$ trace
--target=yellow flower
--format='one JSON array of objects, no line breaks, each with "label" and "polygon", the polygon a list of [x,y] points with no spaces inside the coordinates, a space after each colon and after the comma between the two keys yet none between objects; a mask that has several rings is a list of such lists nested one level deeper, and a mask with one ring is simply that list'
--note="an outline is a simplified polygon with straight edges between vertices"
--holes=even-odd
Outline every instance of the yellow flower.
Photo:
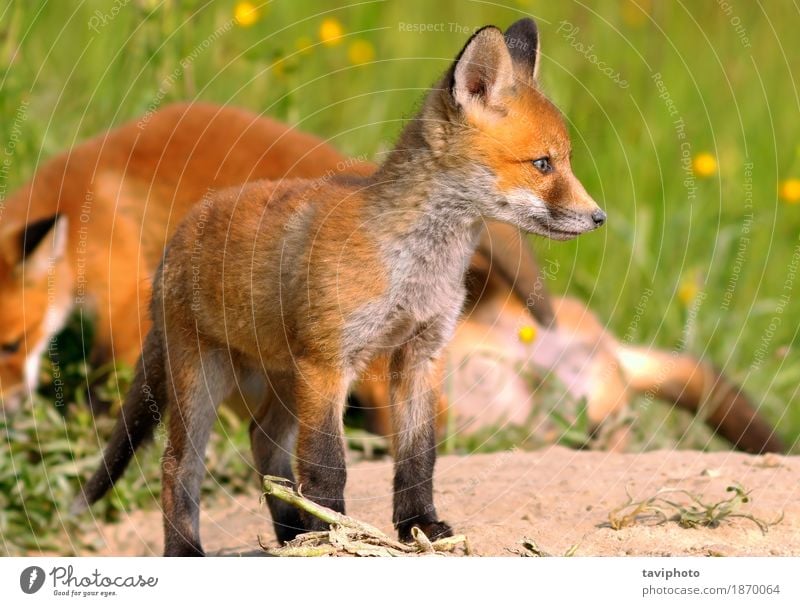
[{"label": "yellow flower", "polygon": [[331,18],[323,20],[319,30],[320,41],[327,46],[334,46],[339,44],[343,35],[343,30],[342,26],[338,20]]},{"label": "yellow flower", "polygon": [[521,342],[526,344],[530,344],[535,340],[536,336],[536,330],[535,326],[531,325],[525,325],[519,328],[518,337]]},{"label": "yellow flower", "polygon": [[780,183],[779,189],[779,195],[785,202],[795,204],[800,202],[800,179],[796,178],[790,178]]},{"label": "yellow flower", "polygon": [[683,280],[679,286],[677,294],[678,298],[684,306],[688,307],[693,303],[699,292],[699,288],[697,282],[697,276],[693,274],[690,276]]},{"label": "yellow flower", "polygon": [[366,40],[356,40],[349,45],[348,52],[348,58],[352,64],[357,65],[368,63],[372,61],[375,56],[375,52],[374,48],[370,42]]},{"label": "yellow flower", "polygon": [[694,159],[692,166],[695,174],[700,177],[709,177],[715,174],[717,170],[717,160],[712,154],[706,152],[698,154]]},{"label": "yellow flower", "polygon": [[308,36],[302,36],[295,41],[295,46],[298,51],[300,55],[307,55],[312,53],[314,43],[312,39]]},{"label": "yellow flower", "polygon": [[234,17],[237,24],[243,27],[248,27],[257,22],[260,18],[260,11],[253,3],[244,1],[246,2],[240,2],[236,4],[234,12]]}]

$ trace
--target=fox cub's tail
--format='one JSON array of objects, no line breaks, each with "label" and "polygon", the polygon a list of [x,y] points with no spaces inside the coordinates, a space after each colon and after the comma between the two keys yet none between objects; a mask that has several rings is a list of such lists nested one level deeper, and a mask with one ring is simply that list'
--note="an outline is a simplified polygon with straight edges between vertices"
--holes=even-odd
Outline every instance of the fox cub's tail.
[{"label": "fox cub's tail", "polygon": [[72,505],[72,513],[79,513],[100,499],[115,483],[123,473],[139,446],[152,439],[156,426],[161,422],[167,407],[166,371],[162,335],[153,327],[147,336],[141,357],[137,365],[134,379],[125,399],[119,418],[104,452],[100,467],[84,486],[82,492]]}]

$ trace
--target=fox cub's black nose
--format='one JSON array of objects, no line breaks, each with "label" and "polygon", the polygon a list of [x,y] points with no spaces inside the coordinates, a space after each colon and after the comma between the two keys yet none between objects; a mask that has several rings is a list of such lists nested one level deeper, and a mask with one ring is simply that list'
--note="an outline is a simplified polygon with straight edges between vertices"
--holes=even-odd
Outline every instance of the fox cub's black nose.
[{"label": "fox cub's black nose", "polygon": [[597,209],[592,213],[591,217],[597,227],[601,226],[605,223],[607,216],[605,212],[601,209]]}]

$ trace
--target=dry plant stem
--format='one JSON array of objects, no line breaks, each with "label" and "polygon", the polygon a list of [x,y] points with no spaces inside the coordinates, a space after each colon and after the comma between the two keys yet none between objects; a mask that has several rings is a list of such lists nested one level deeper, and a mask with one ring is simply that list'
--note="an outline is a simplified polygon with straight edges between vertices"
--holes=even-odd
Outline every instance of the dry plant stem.
[{"label": "dry plant stem", "polygon": [[406,552],[414,552],[413,547],[392,539],[376,528],[368,524],[364,523],[315,503],[304,497],[300,492],[296,492],[287,486],[288,480],[272,476],[265,476],[263,483],[265,494],[277,498],[318,518],[326,523],[352,529],[367,535],[371,535],[379,538],[388,545],[395,549]]},{"label": "dry plant stem", "polygon": [[283,547],[276,551],[275,555],[279,555],[283,557],[321,557],[335,554],[337,550],[333,545],[326,545],[321,545],[299,546],[298,547],[288,546]]},{"label": "dry plant stem", "polygon": [[330,525],[330,531],[311,532],[302,534],[284,546],[276,549],[266,547],[259,536],[260,546],[273,555],[309,557],[331,555],[342,552],[363,556],[398,556],[452,552],[456,547],[463,546],[466,554],[470,555],[471,551],[465,535],[459,535],[438,540],[433,542],[417,527],[412,530],[415,543],[408,545],[392,539],[374,527],[315,503],[306,498],[298,491],[292,489],[288,480],[271,476],[266,476],[263,483],[265,495],[277,498],[322,520]]},{"label": "dry plant stem", "polygon": [[465,555],[472,555],[472,552],[468,538],[462,534],[461,534],[439,539],[431,543],[432,546],[435,552],[451,552],[458,547],[463,547]]},{"label": "dry plant stem", "polygon": [[427,536],[419,528],[415,527],[412,530],[412,535],[419,549],[423,553],[434,553],[434,548],[431,542]]}]

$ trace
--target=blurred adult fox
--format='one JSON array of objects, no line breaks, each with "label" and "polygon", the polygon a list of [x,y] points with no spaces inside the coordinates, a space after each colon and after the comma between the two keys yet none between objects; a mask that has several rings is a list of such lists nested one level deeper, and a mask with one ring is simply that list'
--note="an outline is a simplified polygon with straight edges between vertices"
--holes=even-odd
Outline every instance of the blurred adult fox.
[{"label": "blurred adult fox", "polygon": [[198,103],[173,105],[153,114],[146,122],[132,122],[93,139],[47,162],[28,184],[6,200],[0,220],[0,403],[5,410],[14,410],[27,392],[37,386],[41,355],[73,309],[79,306],[96,316],[92,363],[99,364],[113,360],[134,364],[141,350],[142,337],[149,328],[148,308],[152,276],[160,260],[167,240],[192,205],[206,192],[258,178],[309,177],[344,169],[356,173],[367,168],[346,159],[319,139],[243,110]]}]

